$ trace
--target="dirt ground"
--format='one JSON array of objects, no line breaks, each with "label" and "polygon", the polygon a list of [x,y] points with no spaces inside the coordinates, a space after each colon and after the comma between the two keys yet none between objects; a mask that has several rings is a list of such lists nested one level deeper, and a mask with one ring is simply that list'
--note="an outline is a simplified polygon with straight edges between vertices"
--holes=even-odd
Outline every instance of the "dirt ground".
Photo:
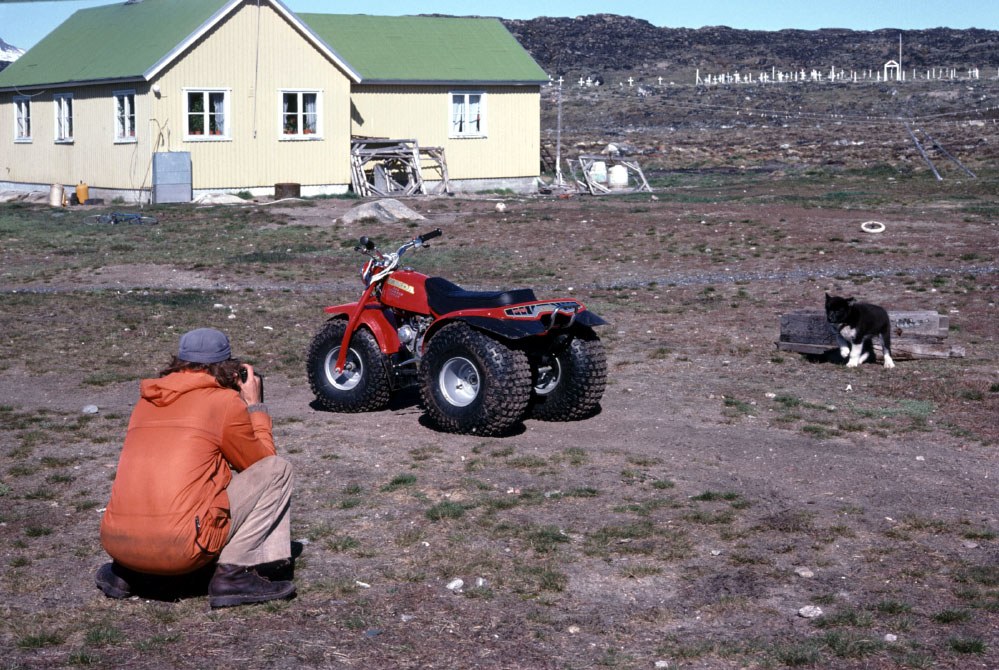
[{"label": "dirt ground", "polygon": [[[542,668],[999,668],[999,515],[994,494],[999,436],[998,212],[987,185],[974,192],[882,175],[717,174],[705,170],[651,196],[519,198],[487,195],[409,201],[428,221],[377,226],[377,239],[399,243],[415,232],[440,226],[445,237],[409,262],[471,288],[535,287],[540,296],[573,295],[611,323],[599,331],[608,352],[609,384],[597,416],[574,423],[525,422],[498,439],[442,434],[428,426],[414,391],[401,392],[382,413],[342,415],[319,410],[304,378],[304,348],[324,319],[321,307],[357,297],[359,259],[344,246],[374,225],[336,222],[354,202],[333,200],[259,213],[164,209],[157,243],[149,231],[111,230],[106,241],[79,241],[75,224],[35,242],[29,226],[50,226],[48,210],[0,210],[2,341],[0,345],[0,498],[0,647],[5,668],[98,667]],[[107,599],[93,587],[92,574],[106,559],[96,536],[139,378],[154,375],[181,331],[199,324],[230,331],[235,351],[262,370],[279,450],[296,467],[293,536],[305,546],[294,573],[299,595],[291,601],[212,612],[204,595],[169,602]],[[874,364],[851,369],[775,349],[781,313],[822,304],[823,292],[850,295],[895,309],[932,309],[950,317],[949,343],[965,347],[967,358],[900,361],[893,371]],[[205,235],[215,226],[223,259],[213,263],[141,253],[177,231]],[[881,235],[860,232],[867,219],[886,223]],[[799,615],[807,605],[823,610],[817,619]]]}]

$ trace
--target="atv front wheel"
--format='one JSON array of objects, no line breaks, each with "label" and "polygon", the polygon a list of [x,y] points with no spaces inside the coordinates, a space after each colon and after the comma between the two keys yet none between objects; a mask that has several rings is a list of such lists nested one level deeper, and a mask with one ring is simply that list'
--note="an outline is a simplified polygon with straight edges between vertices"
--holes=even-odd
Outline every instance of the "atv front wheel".
[{"label": "atv front wheel", "polygon": [[422,400],[432,421],[443,430],[450,432],[495,435],[501,433],[523,417],[531,392],[530,369],[526,355],[460,322],[446,326],[432,338],[420,366],[420,383]]},{"label": "atv front wheel", "polygon": [[591,415],[598,406],[606,385],[606,359],[602,344],[597,336],[591,331],[584,331],[575,335],[561,336],[554,341],[552,349],[542,355],[533,367],[534,379],[531,402],[528,414],[531,418],[548,421],[569,421],[582,419]]},{"label": "atv front wheel", "polygon": [[331,320],[314,337],[309,346],[307,361],[307,369],[310,386],[317,399],[325,408],[339,412],[356,412],[382,410],[388,403],[390,395],[390,383],[383,355],[373,334],[364,328],[358,329],[351,338],[344,369],[339,375],[334,370],[346,329],[346,322],[342,320]]}]

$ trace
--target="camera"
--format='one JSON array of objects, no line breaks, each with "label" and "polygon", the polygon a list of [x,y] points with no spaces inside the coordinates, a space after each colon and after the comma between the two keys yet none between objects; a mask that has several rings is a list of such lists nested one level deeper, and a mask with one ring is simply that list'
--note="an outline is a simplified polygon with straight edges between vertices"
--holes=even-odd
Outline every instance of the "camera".
[{"label": "camera", "polygon": [[[254,375],[259,380],[260,388],[260,399],[261,403],[264,402],[264,383],[263,376],[255,372]],[[248,373],[246,367],[240,367],[239,372],[239,377],[242,383],[246,383],[248,379]]]}]

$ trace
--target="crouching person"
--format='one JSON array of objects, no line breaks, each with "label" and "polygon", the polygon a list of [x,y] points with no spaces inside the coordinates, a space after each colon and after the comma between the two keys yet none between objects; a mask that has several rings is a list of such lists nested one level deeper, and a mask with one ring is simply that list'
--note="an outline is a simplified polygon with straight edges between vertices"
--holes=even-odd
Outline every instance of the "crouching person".
[{"label": "crouching person", "polygon": [[[94,576],[98,587],[109,597],[124,598],[154,582],[159,585],[184,583],[184,576],[214,569],[208,587],[211,607],[224,607],[292,597],[296,591],[291,581],[272,581],[263,575],[290,564],[291,550],[289,508],[293,476],[288,462],[276,455],[271,431],[272,423],[261,398],[261,381],[249,366],[232,359],[229,339],[217,330],[202,328],[187,333],[180,338],[179,352],[157,378],[142,381],[140,399],[131,416],[110,499],[101,523],[100,540],[113,561],[102,566]],[[246,370],[245,381],[240,378],[241,368]]]}]

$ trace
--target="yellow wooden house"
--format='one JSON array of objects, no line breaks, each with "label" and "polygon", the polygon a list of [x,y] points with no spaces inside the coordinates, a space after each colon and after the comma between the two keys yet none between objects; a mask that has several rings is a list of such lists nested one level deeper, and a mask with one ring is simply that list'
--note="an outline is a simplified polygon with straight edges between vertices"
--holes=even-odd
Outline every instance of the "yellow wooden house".
[{"label": "yellow wooden house", "polygon": [[294,14],[279,0],[135,0],[79,11],[0,74],[0,189],[47,190],[51,184],[88,184],[94,197],[124,197],[127,201],[152,199],[155,167],[179,163],[160,158],[189,158],[189,192],[242,191],[268,195],[279,182],[300,183],[303,195],[343,193],[349,188],[351,136],[411,139],[424,146],[443,146],[453,190],[533,189],[539,172],[540,88],[549,78],[498,20],[433,17],[384,17],[360,15]]}]

